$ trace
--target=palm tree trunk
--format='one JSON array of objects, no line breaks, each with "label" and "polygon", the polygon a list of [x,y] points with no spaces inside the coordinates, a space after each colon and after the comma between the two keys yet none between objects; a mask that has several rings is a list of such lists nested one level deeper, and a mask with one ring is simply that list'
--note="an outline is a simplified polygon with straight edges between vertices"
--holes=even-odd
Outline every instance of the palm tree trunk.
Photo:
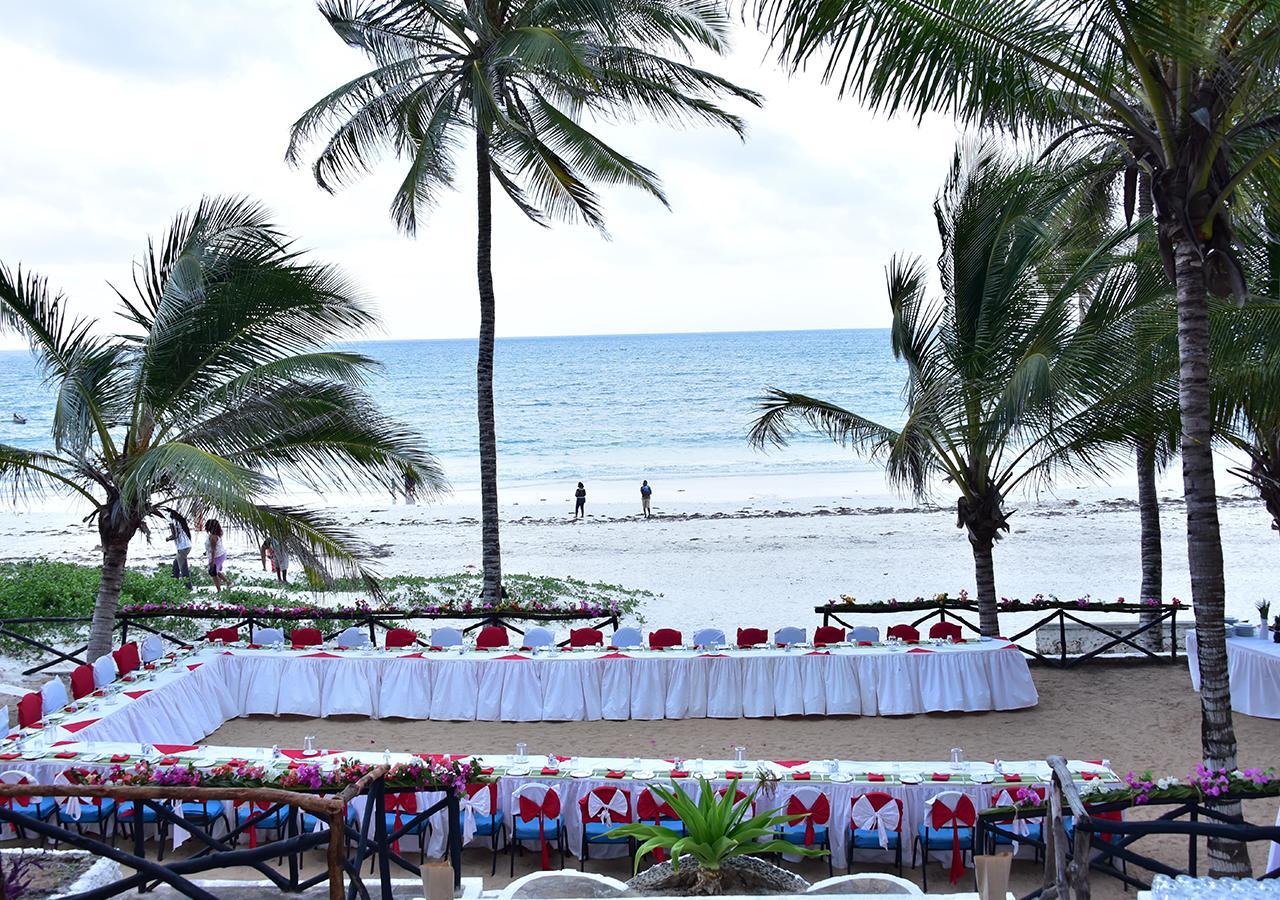
[{"label": "palm tree trunk", "polygon": [[477,129],[477,271],[480,306],[480,324],[477,365],[477,405],[480,453],[483,599],[496,601],[501,598],[502,584],[497,477],[497,457],[493,389],[493,372],[495,341],[495,299],[491,266],[492,223],[491,198],[491,174],[487,134]]},{"label": "palm tree trunk", "polygon": [[[1141,585],[1139,595],[1140,605],[1140,624],[1145,625],[1158,618],[1160,609],[1145,605],[1150,599],[1160,603],[1163,596],[1162,577],[1162,545],[1159,508],[1157,492],[1155,447],[1150,439],[1139,440],[1136,454],[1138,485],[1138,505],[1140,520]],[[1144,645],[1154,652],[1163,649],[1162,625],[1144,634]]]},{"label": "palm tree trunk", "polygon": [[91,663],[111,651],[116,617],[127,559],[129,538],[115,535],[103,540],[103,560],[99,590],[96,598],[87,651],[87,661]]},{"label": "palm tree trunk", "polygon": [[975,575],[979,613],[979,627],[983,635],[994,636],[999,635],[999,626],[993,560],[993,542],[991,538],[976,537],[971,532],[970,537],[975,566]]},{"label": "palm tree trunk", "polygon": [[[1175,257],[1180,368],[1179,395],[1182,429],[1181,443],[1187,523],[1188,556],[1197,635],[1202,711],[1202,750],[1206,766],[1233,771],[1237,768],[1237,745],[1233,724],[1225,639],[1225,583],[1212,454],[1212,416],[1209,374],[1209,323],[1206,282],[1198,246],[1185,232],[1176,240]],[[1211,876],[1248,877],[1251,873],[1245,844],[1211,837],[1208,846]],[[1240,816],[1239,801],[1215,807],[1225,814]]]}]

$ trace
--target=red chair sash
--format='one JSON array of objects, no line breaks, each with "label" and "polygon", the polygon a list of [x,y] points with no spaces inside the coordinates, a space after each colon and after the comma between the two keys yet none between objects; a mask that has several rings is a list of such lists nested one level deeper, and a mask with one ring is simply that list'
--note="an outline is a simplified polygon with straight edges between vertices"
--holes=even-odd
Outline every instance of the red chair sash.
[{"label": "red chair sash", "polygon": [[897,638],[906,641],[919,641],[919,631],[910,625],[900,624],[889,628],[886,635],[891,638]]},{"label": "red chair sash", "polygon": [[520,794],[518,805],[518,818],[527,822],[537,817],[542,867],[544,871],[550,869],[549,848],[545,836],[545,823],[547,819],[555,819],[561,814],[560,799],[556,791],[548,790],[539,801],[528,795]]},{"label": "red chair sash", "polygon": [[768,633],[766,629],[749,627],[747,628],[738,628],[737,633],[737,643],[739,647],[748,647],[767,642],[768,638]]},{"label": "red chair sash", "polygon": [[815,646],[822,646],[842,642],[845,638],[845,633],[843,629],[837,626],[820,626],[815,630],[814,637],[814,642]]},{"label": "red chair sash", "polygon": [[579,629],[571,629],[570,636],[570,647],[602,646],[604,642],[603,634],[600,630],[592,628],[583,628]]},{"label": "red chair sash", "polygon": [[682,636],[680,631],[670,628],[661,628],[650,633],[650,649],[663,649],[669,647],[678,646],[682,641]]},{"label": "red chair sash", "polygon": [[484,626],[477,637],[476,645],[478,649],[493,649],[509,646],[509,639],[506,629],[500,626]]},{"label": "red chair sash", "polygon": [[957,884],[962,876],[964,869],[959,840],[959,829],[963,827],[974,827],[976,820],[976,809],[971,798],[966,795],[961,794],[955,797],[955,806],[948,806],[945,799],[940,799],[931,804],[929,817],[932,829],[939,830],[949,827],[952,831],[952,861],[949,875],[951,884]]},{"label": "red chair sash", "polygon": [[800,796],[794,794],[790,797],[785,810],[786,814],[790,816],[804,816],[805,834],[804,840],[805,846],[812,846],[816,839],[815,826],[820,825],[826,825],[829,820],[830,814],[829,801],[825,794],[818,793],[811,806],[806,806]]},{"label": "red chair sash", "polygon": [[[678,817],[672,807],[666,801],[659,803],[651,792],[647,790],[643,790],[638,797],[636,805],[636,816],[641,821],[651,821],[655,826],[659,826],[662,820],[678,820]],[[660,864],[665,861],[665,853],[658,847],[654,852],[654,858]]]}]

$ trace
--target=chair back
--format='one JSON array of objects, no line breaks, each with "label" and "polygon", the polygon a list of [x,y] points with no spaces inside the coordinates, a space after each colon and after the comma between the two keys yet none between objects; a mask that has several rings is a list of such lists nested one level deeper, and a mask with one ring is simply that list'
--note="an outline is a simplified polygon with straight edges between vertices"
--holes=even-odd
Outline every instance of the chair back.
[{"label": "chair back", "polygon": [[151,663],[161,658],[164,654],[164,646],[163,639],[158,635],[149,635],[141,642],[141,659],[143,663]]},{"label": "chair back", "polygon": [[927,819],[929,826],[934,829],[974,827],[976,823],[976,809],[971,797],[959,791],[945,791],[926,801],[929,808]]},{"label": "chair back", "polygon": [[251,641],[256,644],[265,645],[283,644],[285,640],[284,634],[282,629],[264,627],[260,628],[254,627],[251,632]]},{"label": "chair back", "polygon": [[[82,797],[78,796],[55,797],[56,802],[63,814],[74,821],[79,821],[81,814],[81,807],[86,804],[101,808],[102,798],[93,796]],[[61,770],[54,776],[52,784],[61,786],[74,784],[67,775],[66,770]]]},{"label": "chair back", "polygon": [[561,810],[560,796],[554,786],[532,783],[528,783],[518,787],[513,796],[514,809],[511,814],[518,820],[528,822],[540,819],[554,819],[559,817]]},{"label": "chair back", "polygon": [[942,638],[954,642],[961,640],[962,629],[958,624],[949,622],[938,622],[930,627],[928,634],[929,638]]},{"label": "chair back", "polygon": [[887,636],[905,641],[919,641],[920,637],[919,632],[917,629],[907,624],[897,624],[888,629]]},{"label": "chair back", "polygon": [[849,631],[848,640],[855,642],[867,642],[874,643],[879,641],[880,635],[879,628],[874,626],[856,626]]},{"label": "chair back", "polygon": [[92,665],[94,676],[94,684],[97,689],[103,688],[115,680],[117,674],[115,658],[110,654],[106,654],[96,660]]},{"label": "chair back", "polygon": [[477,649],[495,649],[509,646],[509,641],[506,629],[500,626],[489,625],[482,628],[477,636],[476,645]]},{"label": "chair back", "polygon": [[779,646],[788,646],[805,642],[806,638],[806,632],[803,628],[791,626],[775,630],[774,639],[775,644]]},{"label": "chair back", "polygon": [[527,648],[548,647],[552,646],[555,642],[555,638],[554,633],[549,629],[544,627],[536,626],[527,629],[523,637],[522,646]]},{"label": "chair back", "polygon": [[642,647],[643,639],[640,629],[633,627],[623,627],[615,630],[612,639],[612,646],[619,648],[633,648]]},{"label": "chair back", "polygon": [[413,646],[417,640],[417,635],[412,629],[404,628],[394,628],[387,631],[385,637],[385,647],[389,649]]},{"label": "chair back", "polygon": [[583,823],[600,823],[607,826],[632,822],[630,793],[615,786],[606,786],[593,789],[579,801],[581,819]]},{"label": "chair back", "polygon": [[141,661],[138,645],[134,642],[128,642],[112,653],[116,661],[117,669],[121,675],[126,675],[140,667]]},{"label": "chair back", "polygon": [[844,630],[838,626],[821,626],[815,629],[814,636],[814,642],[815,646],[824,646],[839,643],[845,641],[846,636]]},{"label": "chair back", "polygon": [[737,645],[741,648],[751,647],[760,644],[768,643],[768,633],[766,629],[749,627],[745,628],[741,627],[737,629]]},{"label": "chair back", "polygon": [[598,646],[602,646],[604,642],[603,634],[599,629],[591,628],[582,628],[578,629],[571,629],[570,634],[570,646],[576,648],[581,647]]},{"label": "chair back", "polygon": [[[39,780],[32,773],[18,769],[0,770],[0,784],[13,785],[39,784]],[[27,806],[33,799],[29,796],[21,796],[0,798],[0,805],[10,809],[14,803],[20,806]]]},{"label": "chair back", "polygon": [[354,648],[371,647],[373,644],[366,630],[357,626],[352,626],[343,630],[336,639],[337,646],[341,648]]},{"label": "chair back", "polygon": [[726,641],[725,634],[722,630],[715,628],[704,628],[695,632],[692,639],[694,647],[703,648],[723,645]]},{"label": "chair back", "polygon": [[239,630],[235,627],[224,627],[222,628],[216,628],[206,632],[205,638],[211,642],[220,640],[224,643],[234,643],[240,640]]},{"label": "chair back", "polygon": [[889,846],[888,834],[893,833],[901,834],[903,821],[903,802],[884,791],[871,791],[853,798],[851,802],[851,823],[854,829],[865,830],[875,829],[878,833],[880,847],[887,850]]},{"label": "chair back", "polygon": [[680,631],[670,628],[659,628],[649,634],[649,644],[650,648],[655,650],[678,646],[682,643],[682,635]]},{"label": "chair back", "polygon": [[458,629],[450,627],[440,627],[432,630],[430,640],[430,646],[443,648],[462,646],[464,642],[462,634]]},{"label": "chair back", "polygon": [[36,692],[30,692],[23,696],[18,702],[18,720],[20,728],[29,728],[40,723],[42,715],[42,696]]},{"label": "chair back", "polygon": [[74,668],[71,675],[71,685],[72,697],[77,700],[93,692],[95,688],[94,670],[91,665],[85,664]]},{"label": "chair back", "polygon": [[295,628],[290,633],[290,643],[296,648],[315,646],[320,646],[323,642],[323,638],[322,634],[318,628],[308,627],[303,628]]},{"label": "chair back", "polygon": [[636,815],[639,822],[650,822],[656,824],[662,820],[676,820],[680,818],[666,801],[659,801],[656,797],[647,787],[640,791],[636,801]]},{"label": "chair back", "polygon": [[42,716],[62,709],[68,705],[70,700],[65,684],[58,676],[43,684],[40,690],[40,694],[42,702]]},{"label": "chair back", "polygon": [[[734,796],[733,801],[735,805],[747,799],[748,793],[736,786],[738,782],[736,780],[731,783]],[[729,787],[716,789],[716,794],[717,798],[722,798],[730,791]],[[756,804],[754,800],[751,801],[751,813],[754,814]]]},{"label": "chair back", "polygon": [[830,801],[824,793],[813,787],[803,787],[798,789],[789,797],[784,809],[786,815],[803,819],[793,819],[792,824],[803,824],[805,829],[804,842],[806,846],[812,846],[816,839],[816,827],[827,825],[830,819]]},{"label": "chair back", "polygon": [[472,814],[486,816],[499,812],[497,797],[497,785],[495,781],[488,783],[470,783],[466,785],[467,798],[464,802]]}]

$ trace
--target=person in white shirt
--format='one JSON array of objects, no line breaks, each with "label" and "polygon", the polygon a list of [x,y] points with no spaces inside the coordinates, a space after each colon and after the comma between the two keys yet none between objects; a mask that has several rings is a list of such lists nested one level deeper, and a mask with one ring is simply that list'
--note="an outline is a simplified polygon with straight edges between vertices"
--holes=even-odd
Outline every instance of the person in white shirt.
[{"label": "person in white shirt", "polygon": [[175,558],[172,569],[174,578],[180,578],[184,580],[188,589],[193,588],[188,563],[188,557],[192,547],[190,529],[184,517],[175,511],[170,511],[171,518],[167,540],[175,542]]}]

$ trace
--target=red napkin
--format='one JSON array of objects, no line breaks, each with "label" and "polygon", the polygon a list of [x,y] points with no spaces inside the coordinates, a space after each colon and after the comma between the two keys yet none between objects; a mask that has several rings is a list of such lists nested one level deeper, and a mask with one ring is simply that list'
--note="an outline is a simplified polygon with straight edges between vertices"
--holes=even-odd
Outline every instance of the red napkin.
[{"label": "red napkin", "polygon": [[254,643],[246,645],[248,649],[262,649],[263,645]]},{"label": "red napkin", "polygon": [[809,762],[809,760],[773,760],[777,764],[789,768],[804,764]]},{"label": "red napkin", "polygon": [[740,779],[743,775],[742,771],[730,770],[726,770],[725,775],[726,779]]},{"label": "red napkin", "polygon": [[1085,780],[1089,780],[1096,779],[1102,776],[1097,773],[1089,772],[1085,772],[1081,774]]},{"label": "red napkin", "polygon": [[822,650],[813,650],[808,652],[804,655],[831,655],[830,651]]},{"label": "red napkin", "polygon": [[561,762],[565,762],[569,761],[572,757],[557,755],[556,754],[555,759]]},{"label": "red napkin", "polygon": [[53,746],[61,746],[73,743],[72,741],[68,740],[61,740],[54,742]]},{"label": "red napkin", "polygon": [[69,751],[59,752],[60,753],[55,754],[56,758],[63,759],[70,759],[75,758],[78,754],[75,752]]},{"label": "red napkin", "polygon": [[197,749],[196,745],[182,744],[153,744],[155,750],[163,754],[174,754],[193,750]]},{"label": "red napkin", "polygon": [[44,722],[36,722],[27,727],[32,730],[40,729],[44,727]]},{"label": "red napkin", "polygon": [[614,770],[610,770],[606,775],[607,778],[616,779],[620,779],[625,777],[626,775],[625,771]]},{"label": "red napkin", "polygon": [[0,753],[0,759],[7,760],[11,760],[19,758],[22,754],[18,752],[8,752],[6,753]]},{"label": "red napkin", "polygon": [[126,683],[132,683],[137,679],[131,675],[124,675],[120,680]]},{"label": "red napkin", "polygon": [[433,645],[428,648],[429,651],[434,652],[443,652],[444,648],[445,647]]},{"label": "red napkin", "polygon": [[174,765],[179,763],[179,759],[177,757],[169,756],[161,758],[160,763],[164,765]]},{"label": "red napkin", "polygon": [[66,724],[62,726],[68,732],[74,733],[100,720],[98,719],[90,719]]},{"label": "red napkin", "polygon": [[726,657],[728,654],[718,653],[703,653],[698,655],[703,658],[717,658]]},{"label": "red napkin", "polygon": [[916,639],[917,640],[911,640],[909,639],[905,641],[906,644],[915,645],[920,643],[920,640]]},{"label": "red napkin", "polygon": [[127,761],[131,758],[129,754],[114,754],[111,758],[111,762],[118,763]]},{"label": "red napkin", "polygon": [[867,641],[857,641],[856,644],[858,646],[873,646],[875,642]]},{"label": "red napkin", "polygon": [[810,780],[811,774],[805,770],[800,772],[795,772],[791,773],[792,780]]},{"label": "red napkin", "polygon": [[150,692],[150,688],[145,690],[135,691],[124,691],[125,695],[135,700]]},{"label": "red napkin", "polygon": [[99,689],[94,691],[93,694],[94,697],[105,697],[107,693],[103,690]]},{"label": "red napkin", "polygon": [[[398,658],[422,659],[424,658],[422,652],[413,652],[401,656]],[[435,649],[441,649],[439,648],[432,648]]]},{"label": "red napkin", "polygon": [[1086,760],[1088,763],[1096,765],[1103,765],[1103,760]]},{"label": "red napkin", "polygon": [[148,663],[143,666],[144,669],[149,670],[155,670],[157,666],[153,663]]},{"label": "red napkin", "polygon": [[484,767],[479,770],[481,775],[491,775],[494,771],[494,767]]},{"label": "red napkin", "polygon": [[550,776],[558,775],[560,771],[558,768],[546,767],[542,767],[541,774],[545,775]]},{"label": "red napkin", "polygon": [[1022,778],[1021,774],[1009,774],[1007,773],[1002,776],[1006,782],[1021,782]]},{"label": "red napkin", "polygon": [[884,774],[867,772],[866,776],[869,781],[876,782],[884,782],[886,779]]},{"label": "red napkin", "polygon": [[337,655],[321,651],[319,652],[304,654],[302,658],[339,658]]},{"label": "red napkin", "polygon": [[932,776],[932,780],[935,781],[945,782],[950,780],[951,776],[949,773],[941,773],[935,772]]},{"label": "red napkin", "polygon": [[682,770],[676,770],[674,769],[669,772],[671,778],[685,778],[689,777],[688,771]]}]

